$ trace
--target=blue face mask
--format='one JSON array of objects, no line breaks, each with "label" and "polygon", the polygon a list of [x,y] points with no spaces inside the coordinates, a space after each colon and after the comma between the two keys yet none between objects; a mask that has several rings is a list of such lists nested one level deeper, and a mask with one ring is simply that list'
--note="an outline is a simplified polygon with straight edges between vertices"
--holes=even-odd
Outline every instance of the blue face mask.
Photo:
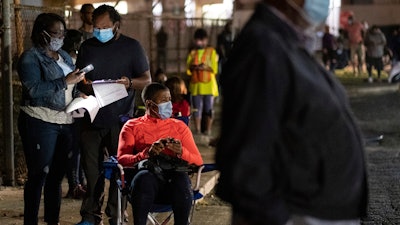
[{"label": "blue face mask", "polygon": [[309,21],[313,23],[319,25],[325,21],[329,14],[329,0],[305,0],[304,7],[304,11],[307,15],[311,21]]},{"label": "blue face mask", "polygon": [[102,29],[94,28],[93,32],[93,36],[96,37],[99,41],[103,43],[107,42],[113,38],[114,36],[113,28]]},{"label": "blue face mask", "polygon": [[172,102],[170,101],[162,103],[161,103],[157,105],[158,107],[159,112],[158,112],[161,119],[163,119],[163,120],[171,117],[172,113]]}]

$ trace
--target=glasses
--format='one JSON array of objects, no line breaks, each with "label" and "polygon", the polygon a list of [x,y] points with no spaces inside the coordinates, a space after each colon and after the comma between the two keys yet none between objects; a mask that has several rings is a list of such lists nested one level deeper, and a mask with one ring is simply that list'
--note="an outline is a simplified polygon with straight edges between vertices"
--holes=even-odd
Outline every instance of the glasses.
[{"label": "glasses", "polygon": [[49,36],[60,38],[61,37],[65,37],[67,33],[67,31],[58,31],[56,32],[52,31],[48,31],[48,32],[44,30],[45,33]]}]

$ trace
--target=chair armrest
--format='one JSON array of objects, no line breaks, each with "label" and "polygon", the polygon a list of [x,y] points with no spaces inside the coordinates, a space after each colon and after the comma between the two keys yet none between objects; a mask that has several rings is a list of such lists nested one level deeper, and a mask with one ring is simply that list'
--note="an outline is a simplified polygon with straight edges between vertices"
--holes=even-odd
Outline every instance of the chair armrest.
[{"label": "chair armrest", "polygon": [[197,168],[197,172],[194,173],[197,173],[194,187],[192,189],[196,191],[199,190],[201,181],[201,177],[202,173],[204,173],[216,170],[216,164],[203,164]]}]

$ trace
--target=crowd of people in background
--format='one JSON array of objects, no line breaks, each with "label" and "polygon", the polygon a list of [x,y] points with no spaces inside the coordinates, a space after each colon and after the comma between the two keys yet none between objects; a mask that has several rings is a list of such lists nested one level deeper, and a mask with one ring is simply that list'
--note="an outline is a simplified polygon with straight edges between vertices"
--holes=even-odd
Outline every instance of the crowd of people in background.
[{"label": "crowd of people in background", "polygon": [[333,35],[329,26],[325,26],[322,41],[322,61],[325,67],[333,73],[338,69],[342,69],[350,67],[354,76],[360,76],[363,74],[367,74],[367,82],[372,83],[375,81],[382,82],[382,72],[385,68],[385,66],[389,66],[387,71],[398,62],[400,49],[400,44],[399,27],[392,28],[390,32],[384,33],[379,26],[375,25],[370,26],[366,21],[357,21],[353,15],[350,15],[345,26],[339,29],[337,37]]}]

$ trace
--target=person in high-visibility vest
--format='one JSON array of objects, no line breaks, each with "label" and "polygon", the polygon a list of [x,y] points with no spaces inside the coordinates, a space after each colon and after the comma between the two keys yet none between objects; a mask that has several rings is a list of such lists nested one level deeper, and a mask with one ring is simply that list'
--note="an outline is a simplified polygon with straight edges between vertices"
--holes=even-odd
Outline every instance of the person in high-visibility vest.
[{"label": "person in high-visibility vest", "polygon": [[208,47],[208,36],[206,31],[200,28],[195,31],[194,36],[195,49],[191,50],[187,58],[187,75],[190,76],[189,90],[192,97],[192,116],[194,117],[195,125],[195,133],[201,133],[201,124],[202,116],[205,115],[205,126],[204,130],[205,134],[210,135],[211,133],[212,121],[214,98],[219,95],[218,86],[216,79],[216,75],[218,72],[218,55],[213,47]]}]

